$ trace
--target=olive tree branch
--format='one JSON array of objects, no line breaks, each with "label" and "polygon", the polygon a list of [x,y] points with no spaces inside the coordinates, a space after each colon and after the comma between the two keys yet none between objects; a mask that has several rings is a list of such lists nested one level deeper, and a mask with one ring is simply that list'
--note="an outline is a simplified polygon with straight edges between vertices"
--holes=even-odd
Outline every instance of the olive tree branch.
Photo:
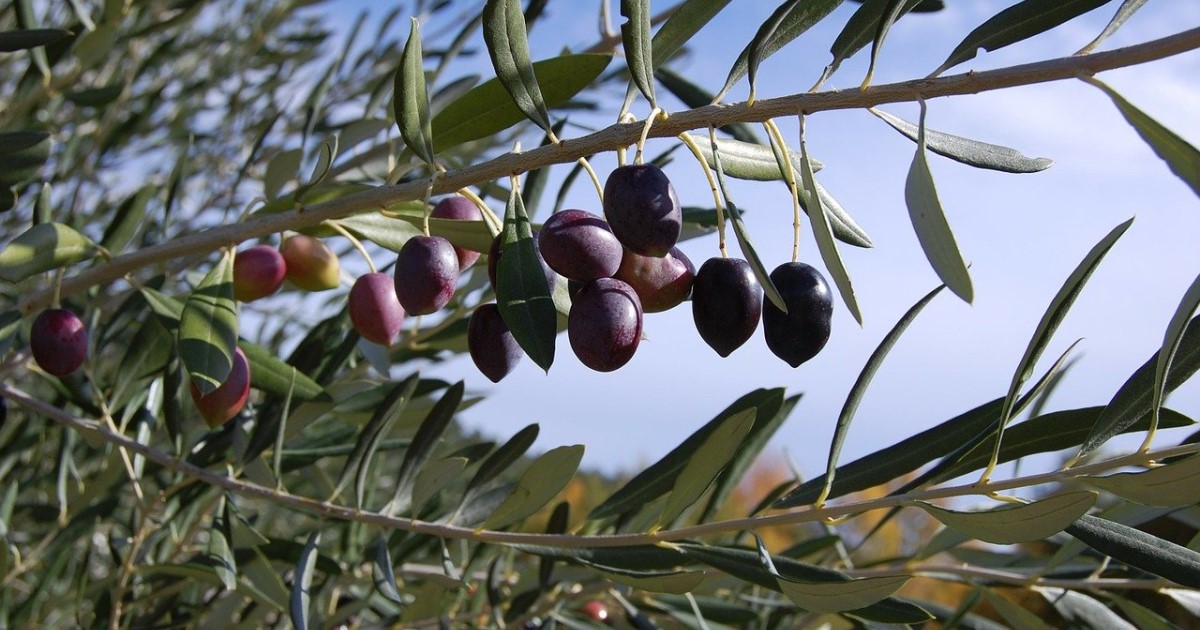
[{"label": "olive tree branch", "polygon": [[331,519],[360,522],[388,529],[397,529],[446,538],[501,544],[521,544],[568,548],[593,547],[616,547],[670,543],[707,535],[821,521],[832,518],[848,517],[875,510],[909,505],[914,502],[978,495],[984,496],[1013,489],[1070,481],[1079,477],[1131,466],[1143,466],[1172,457],[1200,452],[1200,444],[1189,444],[1161,449],[1147,453],[1137,452],[1082,466],[984,483],[972,483],[921,490],[879,498],[818,507],[807,506],[776,514],[718,521],[650,533],[586,535],[560,534],[538,534],[474,529],[382,514],[317,500],[216,473],[179,459],[167,453],[113,431],[98,421],[81,418],[5,383],[0,383],[0,395],[30,411],[42,415],[74,429],[87,432],[117,446],[137,453],[166,468],[192,477],[202,482],[251,499],[259,499]]},{"label": "olive tree branch", "polygon": [[[654,125],[649,135],[656,138],[675,137],[686,131],[743,122],[763,122],[778,117],[845,109],[860,109],[890,103],[976,93],[1060,80],[1155,61],[1200,48],[1200,27],[1128,47],[1092,54],[1057,58],[981,72],[918,79],[870,87],[805,93],[730,105],[713,104],[676,113]],[[62,281],[61,295],[69,295],[116,280],[136,270],[163,261],[211,251],[280,232],[314,227],[322,223],[422,198],[429,192],[426,180],[386,185],[292,211],[258,216],[241,223],[187,232],[163,243],[113,258]],[[482,163],[447,172],[436,179],[432,194],[450,193],[468,186],[556,164],[575,162],[578,158],[635,144],[644,129],[641,123],[617,123],[589,135],[517,153],[509,152]],[[27,315],[47,306],[51,298],[50,290],[42,290],[25,297],[20,306]]]}]

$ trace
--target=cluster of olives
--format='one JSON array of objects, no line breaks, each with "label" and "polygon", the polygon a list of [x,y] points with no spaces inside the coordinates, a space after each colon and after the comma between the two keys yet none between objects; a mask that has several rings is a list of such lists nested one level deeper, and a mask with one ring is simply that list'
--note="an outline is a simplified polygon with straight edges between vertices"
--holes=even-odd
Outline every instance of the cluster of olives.
[{"label": "cluster of olives", "polygon": [[[724,358],[753,336],[761,318],[768,349],[794,367],[814,357],[829,338],[832,297],[823,275],[813,267],[796,261],[776,267],[770,277],[788,309],[786,313],[769,300],[764,304],[763,291],[748,262],[739,258],[713,257],[697,269],[675,245],[682,229],[682,211],[673,186],[662,170],[652,164],[622,166],[611,172],[603,191],[604,218],[578,208],[552,214],[534,240],[551,288],[560,276],[569,280],[572,300],[567,329],[571,349],[584,365],[602,372],[617,370],[632,358],[642,337],[643,313],[667,311],[691,297],[694,323],[702,339]],[[496,383],[510,372],[522,355],[494,304],[478,308],[467,331],[471,355],[481,371]],[[498,236],[491,248],[489,266],[493,288],[500,241]]]}]

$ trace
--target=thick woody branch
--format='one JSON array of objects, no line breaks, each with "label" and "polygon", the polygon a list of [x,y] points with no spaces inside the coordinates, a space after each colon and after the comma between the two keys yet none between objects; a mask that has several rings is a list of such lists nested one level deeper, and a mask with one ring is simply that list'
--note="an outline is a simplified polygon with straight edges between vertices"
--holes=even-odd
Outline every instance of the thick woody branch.
[{"label": "thick woody branch", "polygon": [[[1078,56],[1064,57],[987,71],[920,79],[869,87],[798,94],[757,101],[753,104],[711,105],[676,113],[654,125],[649,136],[657,138],[674,137],[686,131],[743,122],[761,122],[779,117],[841,109],[859,109],[890,103],[985,92],[1026,85],[1063,80],[1162,59],[1200,48],[1200,27],[1173,35],[1117,50]],[[181,235],[165,243],[119,256],[64,280],[60,288],[64,296],[98,285],[109,283],[139,269],[163,261],[203,253],[283,231],[309,228],[325,222],[425,197],[428,181],[416,181],[398,185],[379,187],[287,213],[258,216],[244,222]],[[643,129],[642,123],[615,124],[592,134],[519,153],[506,153],[491,160],[439,175],[432,189],[434,194],[448,193],[473,185],[555,164],[571,163],[582,157],[635,144]],[[20,304],[26,315],[45,307],[51,300],[50,290],[33,293]]]}]

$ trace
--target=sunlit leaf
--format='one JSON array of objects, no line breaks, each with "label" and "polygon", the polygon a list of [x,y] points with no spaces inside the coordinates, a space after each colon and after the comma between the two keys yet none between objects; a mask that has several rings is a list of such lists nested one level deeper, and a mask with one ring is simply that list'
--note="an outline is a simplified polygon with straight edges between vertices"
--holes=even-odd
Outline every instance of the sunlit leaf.
[{"label": "sunlit leaf", "polygon": [[429,164],[434,163],[434,156],[431,124],[423,61],[420,25],[416,17],[412,17],[409,36],[402,53],[400,67],[395,77],[394,92],[394,116],[406,146]]},{"label": "sunlit leaf", "polygon": [[414,513],[419,513],[429,500],[438,494],[464,470],[468,463],[468,459],[464,457],[451,457],[429,463],[417,474],[413,483],[411,506]]},{"label": "sunlit leaf", "polygon": [[628,20],[621,25],[622,42],[626,61],[634,83],[653,108],[657,106],[654,88],[654,72],[653,49],[651,37],[650,12],[650,0],[620,0],[620,14]]},{"label": "sunlit leaf", "polygon": [[497,77],[517,107],[525,116],[547,131],[551,128],[547,107],[542,95],[538,79],[530,58],[526,26],[519,0],[487,0],[483,12],[483,34]]},{"label": "sunlit leaf", "polygon": [[1088,483],[1112,493],[1126,500],[1145,505],[1169,507],[1176,506],[1184,506],[1200,503],[1200,456],[1193,455],[1166,465],[1140,472],[1125,472],[1104,476],[1092,476],[1084,477]]},{"label": "sunlit leaf", "polygon": [[779,586],[786,597],[800,607],[813,612],[833,613],[861,609],[876,603],[889,597],[906,584],[910,577],[905,575],[865,578],[846,581],[838,580],[826,582],[795,582],[783,579],[778,580]]},{"label": "sunlit leaf", "polygon": [[387,599],[401,605],[405,603],[398,591],[389,549],[386,542],[386,538],[380,537],[375,544],[372,565],[372,580],[377,591]]},{"label": "sunlit leaf", "polygon": [[840,5],[843,0],[811,0],[805,1],[785,0],[759,29],[754,38],[741,52],[730,70],[724,85],[714,100],[721,100],[737,82],[750,71],[750,53],[755,50],[756,65],[802,34]]},{"label": "sunlit leaf", "polygon": [[276,355],[263,347],[240,339],[237,345],[242,349],[250,365],[251,385],[261,391],[283,397],[290,395],[299,400],[311,400],[325,395],[323,388],[310,377],[275,356]]},{"label": "sunlit leaf", "polygon": [[372,458],[382,437],[387,434],[405,407],[410,402],[419,382],[419,375],[415,373],[404,380],[388,385],[387,395],[376,408],[370,419],[363,427],[356,439],[354,448],[349,455],[334,487],[336,492],[340,492],[353,477],[356,482],[356,506],[361,508],[366,485],[368,481],[367,474]]},{"label": "sunlit leaf", "polygon": [[1033,590],[1041,594],[1053,607],[1055,611],[1075,627],[1088,628],[1103,628],[1107,630],[1136,630],[1132,626],[1112,610],[1099,601],[1080,592],[1056,587],[1034,586]]},{"label": "sunlit leaf", "polygon": [[422,506],[412,504],[414,484],[417,476],[431,456],[433,451],[452,421],[462,402],[465,386],[463,381],[459,381],[447,389],[419,426],[409,447],[406,451],[397,475],[396,487],[390,504],[384,511],[388,513],[394,513],[411,507],[415,510]]},{"label": "sunlit leaf", "polygon": [[673,522],[705,492],[719,473],[734,456],[754,425],[756,414],[756,409],[746,409],[727,418],[709,435],[683,468],[676,479],[663,511],[657,519],[657,525],[666,526]]},{"label": "sunlit leaf", "polygon": [[300,166],[303,159],[303,152],[300,148],[283,151],[276,155],[268,162],[263,180],[264,196],[270,200],[277,199],[284,186],[290,181],[296,178]]},{"label": "sunlit leaf", "polygon": [[188,298],[180,315],[177,343],[180,356],[193,384],[204,394],[210,393],[225,382],[232,368],[234,352],[238,339],[238,306],[233,296],[233,255],[222,254],[214,266]]},{"label": "sunlit leaf", "polygon": [[805,142],[801,139],[800,171],[802,176],[801,180],[806,193],[803,204],[808,215],[821,258],[832,277],[840,296],[857,323],[862,324],[863,318],[856,298],[851,280],[834,241],[829,221],[821,200],[811,164],[808,158]]},{"label": "sunlit leaf", "polygon": [[1138,10],[1148,1],[1146,0],[1124,0],[1113,17],[1102,32],[1091,42],[1075,54],[1086,54],[1092,50],[1114,33]]},{"label": "sunlit leaf", "polygon": [[[935,153],[974,167],[1013,173],[1031,173],[1045,170],[1053,164],[1052,160],[1045,158],[1030,158],[1011,148],[987,143],[926,128],[925,133],[926,148]],[[871,112],[897,131],[915,142],[919,142],[919,126],[872,107]]]},{"label": "sunlit leaf", "polygon": [[1029,38],[1054,28],[1074,18],[1107,4],[1111,0],[1064,0],[1048,5],[1041,0],[1025,0],[1003,10],[973,30],[959,43],[942,64],[933,74],[936,75],[967,60],[973,59],[981,48],[989,52]]},{"label": "sunlit leaf", "polygon": [[1096,79],[1089,80],[1108,94],[1125,118],[1158,156],[1166,162],[1171,171],[1186,183],[1196,194],[1200,196],[1200,150],[1127,101],[1118,93]]},{"label": "sunlit leaf", "polygon": [[986,600],[996,610],[1006,623],[1015,628],[1026,628],[1030,630],[1053,630],[1053,626],[1049,625],[1036,614],[997,594],[991,589],[983,588],[982,591]]},{"label": "sunlit leaf", "polygon": [[677,52],[702,28],[727,6],[730,0],[685,0],[676,6],[670,16],[654,35],[652,39],[654,67],[659,68]]},{"label": "sunlit leaf", "polygon": [[[520,122],[525,117],[498,79],[492,79],[468,91],[435,115],[432,121],[435,152],[441,152],[469,141],[488,137]],[[602,73],[613,57],[607,54],[568,54],[533,63],[533,70],[541,89],[544,101],[548,107],[560,106],[589,85]]]},{"label": "sunlit leaf", "polygon": [[916,504],[945,525],[979,540],[996,544],[1011,544],[1045,539],[1061,531],[1084,514],[1095,504],[1097,493],[1088,491],[1080,491],[1061,494],[1030,503],[1017,505],[1006,505],[990,510],[978,512],[953,511],[922,502]]},{"label": "sunlit leaf", "polygon": [[524,519],[540,509],[556,496],[572,479],[582,458],[584,450],[584,445],[573,445],[554,448],[539,456],[522,475],[513,491],[492,513],[480,527],[487,529],[500,529]]},{"label": "sunlit leaf", "polygon": [[607,571],[598,568],[599,573],[610,580],[635,589],[659,593],[665,593],[678,594],[690,592],[698,587],[705,577],[705,571],[685,571],[655,574]]},{"label": "sunlit leaf", "polygon": [[34,275],[83,261],[96,255],[98,251],[96,244],[90,239],[69,226],[61,223],[42,223],[33,226],[9,242],[0,252],[0,278],[11,283],[19,282]]}]

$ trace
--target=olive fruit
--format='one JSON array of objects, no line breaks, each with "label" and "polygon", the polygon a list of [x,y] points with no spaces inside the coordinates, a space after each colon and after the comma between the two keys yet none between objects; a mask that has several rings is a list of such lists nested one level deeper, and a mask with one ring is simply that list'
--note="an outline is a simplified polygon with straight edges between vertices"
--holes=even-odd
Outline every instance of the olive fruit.
[{"label": "olive fruit", "polygon": [[747,262],[741,259],[714,257],[705,262],[695,275],[692,296],[693,317],[697,330],[706,343],[725,358],[749,339],[757,328],[763,305],[763,295],[761,287]]},{"label": "olive fruit", "polygon": [[605,277],[612,277],[620,266],[623,250],[622,246],[606,222],[600,217],[584,210],[570,209],[553,214],[543,225],[538,238],[539,250],[547,265],[557,273],[571,280],[585,281]]},{"label": "olive fruit", "polygon": [[340,264],[336,255],[320,239],[299,233],[285,239],[279,249],[285,262],[287,279],[298,288],[308,291],[323,291],[338,287],[340,283]]},{"label": "olive fruit", "polygon": [[229,421],[243,409],[248,399],[251,381],[249,364],[245,355],[240,348],[235,348],[233,360],[229,375],[221,385],[207,394],[202,394],[194,381],[190,383],[190,391],[192,399],[199,413],[210,428],[215,428]]},{"label": "olive fruit", "polygon": [[[480,221],[484,219],[481,210],[471,201],[464,197],[456,195],[442,199],[436,204],[431,212],[431,217],[441,219]],[[460,272],[465,270],[475,263],[481,254],[475,251],[455,246],[455,251],[458,261]]]},{"label": "olive fruit", "polygon": [[[503,234],[501,233],[494,238],[489,248],[488,259],[488,269],[489,279],[493,292],[497,287],[498,265],[503,253],[502,248]],[[540,231],[533,231],[532,238],[535,252],[543,269],[549,290],[553,292],[554,288],[559,276],[546,263],[540,252],[539,239]]]},{"label": "olive fruit", "polygon": [[453,246],[446,238],[434,236],[417,236],[409,239],[399,251],[395,269],[395,293],[405,311],[412,315],[426,315],[442,309],[451,299],[456,289],[459,277],[458,259]]},{"label": "olive fruit", "polygon": [[666,256],[660,258],[640,255],[626,249],[615,277],[631,285],[637,293],[641,301],[644,312],[650,313],[666,311],[680,304],[690,295],[695,275],[695,267],[688,257],[676,247],[672,247]]},{"label": "olive fruit", "polygon": [[371,272],[360,277],[356,280],[349,293],[348,304],[349,315],[354,328],[364,339],[385,346],[390,346],[401,329],[405,318],[405,312],[397,298],[394,280],[385,273]]},{"label": "olive fruit", "polygon": [[287,266],[284,258],[280,251],[269,245],[258,245],[238,252],[235,257],[233,269],[233,285],[235,299],[244,302],[248,302],[272,295],[280,288],[287,274]]},{"label": "olive fruit", "polygon": [[771,272],[770,277],[788,309],[786,314],[769,301],[763,307],[762,316],[764,335],[767,345],[771,352],[795,368],[817,355],[828,341],[831,329],[832,295],[824,276],[812,266],[799,262],[789,262],[781,265]]},{"label": "olive fruit", "polygon": [[492,382],[497,383],[510,373],[520,361],[524,354],[500,314],[498,307],[494,302],[478,306],[471,316],[468,323],[467,338],[469,353],[477,368]]},{"label": "olive fruit", "polygon": [[603,199],[604,213],[614,234],[625,247],[642,256],[664,257],[679,239],[682,225],[682,213],[675,189],[663,171],[653,164],[624,165],[612,171],[605,184]]},{"label": "olive fruit", "polygon": [[643,313],[640,301],[632,287],[623,281],[611,278],[600,278],[584,284],[573,300],[568,319],[568,336],[573,351],[584,365],[596,371],[607,372],[615,370],[626,364],[634,355],[642,336]]},{"label": "olive fruit", "polygon": [[598,600],[588,600],[582,607],[581,611],[583,615],[594,621],[604,622],[609,618],[609,613],[604,603]]},{"label": "olive fruit", "polygon": [[81,366],[87,355],[88,343],[88,333],[81,319],[70,310],[58,308],[44,310],[34,320],[30,333],[30,344],[33,357],[40,368],[54,376],[65,376],[74,372]]}]

